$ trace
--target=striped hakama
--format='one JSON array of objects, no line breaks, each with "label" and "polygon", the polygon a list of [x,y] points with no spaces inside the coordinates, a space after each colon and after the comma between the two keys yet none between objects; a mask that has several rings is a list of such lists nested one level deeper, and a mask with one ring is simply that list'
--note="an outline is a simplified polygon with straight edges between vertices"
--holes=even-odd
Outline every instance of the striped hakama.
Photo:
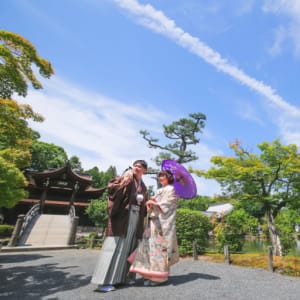
[{"label": "striped hakama", "polygon": [[128,274],[130,265],[127,259],[130,254],[136,249],[137,243],[136,234],[137,226],[139,218],[139,213],[140,207],[136,205],[132,205],[130,209],[129,224],[128,223],[127,236],[125,237],[106,237],[104,241],[103,245],[91,282],[98,285],[104,285],[125,284],[128,279]]}]

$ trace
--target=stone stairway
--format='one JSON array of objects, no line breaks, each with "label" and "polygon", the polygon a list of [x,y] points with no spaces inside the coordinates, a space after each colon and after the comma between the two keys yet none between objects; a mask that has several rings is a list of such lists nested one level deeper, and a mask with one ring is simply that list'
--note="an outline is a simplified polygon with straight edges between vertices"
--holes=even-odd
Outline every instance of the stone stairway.
[{"label": "stone stairway", "polygon": [[31,246],[66,246],[68,242],[68,238],[70,233],[71,227],[71,221],[69,215],[57,215],[44,214],[36,216],[35,220],[33,220],[31,225],[23,235],[23,237],[18,245]]}]

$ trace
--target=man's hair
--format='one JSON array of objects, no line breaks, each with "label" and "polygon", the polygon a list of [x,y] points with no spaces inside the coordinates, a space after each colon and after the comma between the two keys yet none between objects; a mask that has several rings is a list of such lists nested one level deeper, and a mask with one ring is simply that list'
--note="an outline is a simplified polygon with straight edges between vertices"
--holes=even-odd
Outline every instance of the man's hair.
[{"label": "man's hair", "polygon": [[133,164],[133,166],[137,164],[139,164],[145,168],[147,171],[148,166],[146,161],[144,160],[136,160]]}]

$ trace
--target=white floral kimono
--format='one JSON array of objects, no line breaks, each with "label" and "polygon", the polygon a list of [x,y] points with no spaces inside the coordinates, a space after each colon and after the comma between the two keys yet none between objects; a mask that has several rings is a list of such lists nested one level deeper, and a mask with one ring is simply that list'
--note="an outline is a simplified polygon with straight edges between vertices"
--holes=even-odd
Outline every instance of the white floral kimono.
[{"label": "white floral kimono", "polygon": [[175,193],[173,185],[168,185],[157,190],[156,199],[158,206],[154,206],[152,210],[148,215],[149,219],[145,230],[143,239],[140,243],[134,260],[130,269],[130,272],[138,273],[147,279],[158,282],[162,282],[168,279],[170,266],[178,261],[179,257],[176,233],[175,225],[176,221],[176,211],[178,203],[178,197]]}]

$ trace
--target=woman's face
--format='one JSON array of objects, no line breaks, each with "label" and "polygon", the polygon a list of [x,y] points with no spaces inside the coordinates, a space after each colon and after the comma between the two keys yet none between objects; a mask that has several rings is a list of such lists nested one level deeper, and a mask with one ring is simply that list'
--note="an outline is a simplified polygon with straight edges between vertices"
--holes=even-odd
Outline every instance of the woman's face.
[{"label": "woman's face", "polygon": [[159,181],[162,186],[164,186],[168,185],[168,180],[166,175],[163,175],[159,176]]}]

